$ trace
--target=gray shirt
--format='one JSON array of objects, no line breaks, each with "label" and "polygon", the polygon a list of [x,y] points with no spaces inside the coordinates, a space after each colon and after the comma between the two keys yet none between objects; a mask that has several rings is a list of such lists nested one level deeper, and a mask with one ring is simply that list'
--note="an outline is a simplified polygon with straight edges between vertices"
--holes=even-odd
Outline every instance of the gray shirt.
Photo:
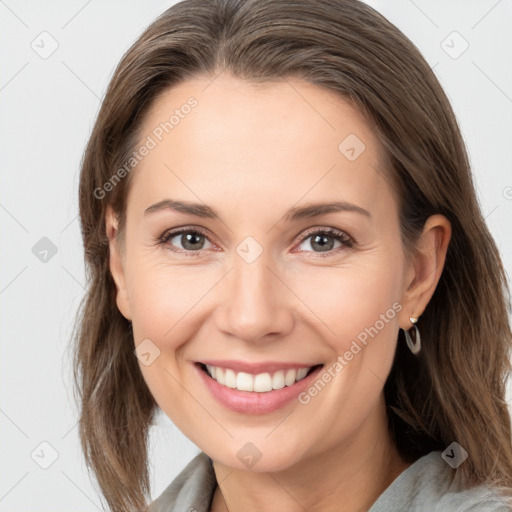
[{"label": "gray shirt", "polygon": [[[456,472],[443,460],[439,451],[433,451],[419,459],[400,474],[380,496],[367,512],[510,512],[512,508],[505,503],[495,490],[482,486],[462,491],[457,483]],[[201,451],[170,484],[156,500],[151,503],[148,512],[209,512],[217,483],[211,459]]]}]

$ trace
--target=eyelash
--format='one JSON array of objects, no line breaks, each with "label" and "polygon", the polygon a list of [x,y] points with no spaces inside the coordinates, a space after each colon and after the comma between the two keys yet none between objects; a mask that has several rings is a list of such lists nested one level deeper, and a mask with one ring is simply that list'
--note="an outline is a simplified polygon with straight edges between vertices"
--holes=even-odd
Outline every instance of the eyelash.
[{"label": "eyelash", "polygon": [[[353,239],[345,233],[333,228],[324,228],[308,231],[300,241],[299,246],[306,240],[314,235],[327,235],[332,237],[336,240],[340,242],[342,246],[323,253],[320,252],[314,253],[320,257],[327,257],[332,255],[344,248],[352,248],[355,243]],[[198,234],[208,239],[208,235],[201,230],[196,228],[189,228],[185,227],[172,231],[165,231],[158,239],[158,244],[164,246],[174,237],[184,233],[191,233]],[[170,246],[166,248],[172,252],[186,254],[184,255],[194,257],[200,255],[201,255],[202,249],[194,251],[177,249]],[[315,251],[298,251],[309,253]]]}]

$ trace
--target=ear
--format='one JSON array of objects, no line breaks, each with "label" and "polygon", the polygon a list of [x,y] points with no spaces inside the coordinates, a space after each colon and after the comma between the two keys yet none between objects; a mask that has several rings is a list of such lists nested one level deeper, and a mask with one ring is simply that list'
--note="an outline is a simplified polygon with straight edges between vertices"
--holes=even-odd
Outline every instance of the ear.
[{"label": "ear", "polygon": [[119,310],[126,319],[131,321],[131,313],[129,299],[126,284],[126,278],[124,266],[124,258],[117,239],[118,233],[118,220],[111,206],[109,204],[106,211],[105,222],[106,233],[109,240],[109,267],[112,275],[115,282],[117,291],[116,296],[116,302]]},{"label": "ear", "polygon": [[400,320],[400,325],[404,330],[412,327],[409,317],[420,317],[433,295],[443,270],[451,234],[451,224],[445,216],[437,214],[429,217],[425,223],[423,231],[409,265],[406,275],[406,287],[401,302],[404,306]]}]

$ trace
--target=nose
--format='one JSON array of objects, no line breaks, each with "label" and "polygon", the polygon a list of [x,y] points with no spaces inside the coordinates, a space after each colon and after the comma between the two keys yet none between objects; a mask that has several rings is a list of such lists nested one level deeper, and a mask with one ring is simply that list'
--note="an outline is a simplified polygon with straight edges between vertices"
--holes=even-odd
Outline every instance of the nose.
[{"label": "nose", "polygon": [[250,264],[237,254],[234,255],[234,267],[224,281],[224,292],[222,296],[222,303],[219,307],[217,318],[217,326],[223,333],[232,337],[252,343],[264,343],[284,336],[292,330],[294,321],[293,306],[293,295],[284,282],[283,276],[279,276],[270,259],[264,253]]}]

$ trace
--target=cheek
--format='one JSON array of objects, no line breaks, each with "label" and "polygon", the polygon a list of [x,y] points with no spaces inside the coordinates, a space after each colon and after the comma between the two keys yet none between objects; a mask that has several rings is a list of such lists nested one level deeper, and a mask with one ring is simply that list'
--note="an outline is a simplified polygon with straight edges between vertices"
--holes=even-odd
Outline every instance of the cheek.
[{"label": "cheek", "polygon": [[193,314],[194,309],[209,290],[213,289],[216,279],[212,272],[201,270],[195,270],[190,267],[173,267],[163,262],[154,263],[148,258],[146,262],[141,258],[133,262],[129,290],[134,325],[142,335],[147,336],[151,334],[157,339],[164,340],[175,337],[174,330],[178,328],[183,318]]},{"label": "cheek", "polygon": [[180,422],[184,420],[183,410],[187,408],[187,394],[183,392],[182,382],[184,381],[183,367],[179,363],[180,349],[193,334],[194,324],[194,313],[201,299],[215,283],[207,283],[189,268],[178,269],[152,262],[150,258],[141,258],[137,261],[132,259],[129,290],[134,340],[134,346],[144,343],[157,355],[149,365],[138,363],[144,379],[157,403],[176,424],[180,428],[187,430],[187,425]]},{"label": "cheek", "polygon": [[364,264],[343,266],[336,268],[311,268],[296,278],[296,286],[297,294],[322,325],[322,331],[326,333],[326,339],[330,340],[329,344],[340,354],[349,349],[353,340],[358,339],[362,343],[377,336],[381,339],[392,336],[397,330],[400,293],[400,269],[398,264],[379,258],[369,258]]},{"label": "cheek", "polygon": [[[311,317],[316,329],[324,334],[322,339],[331,348],[331,356],[322,378],[326,384],[315,382],[302,397],[304,403],[310,404],[315,414],[329,422],[335,435],[347,435],[360,424],[377,402],[392,365],[395,352],[398,329],[398,315],[402,308],[400,301],[400,258],[396,254],[397,259],[376,258],[367,260],[368,264],[334,269],[312,269],[310,274],[302,274],[299,288],[300,298],[316,315]],[[332,417],[328,410],[340,412]],[[329,391],[319,393],[325,386]],[[318,400],[314,398],[317,394],[322,396]]]},{"label": "cheek", "polygon": [[153,364],[148,366],[140,365],[145,380],[158,403],[170,396],[179,397],[173,400],[173,407],[179,407],[180,398],[183,394],[178,382],[186,380],[185,367],[183,361],[188,342],[202,325],[205,313],[204,308],[215,292],[215,286],[221,277],[215,268],[205,266],[200,269],[193,266],[172,266],[161,259],[157,263],[149,257],[141,257],[137,260],[132,259],[132,269],[129,289],[134,343],[136,347],[145,340],[151,340],[158,355]]}]

